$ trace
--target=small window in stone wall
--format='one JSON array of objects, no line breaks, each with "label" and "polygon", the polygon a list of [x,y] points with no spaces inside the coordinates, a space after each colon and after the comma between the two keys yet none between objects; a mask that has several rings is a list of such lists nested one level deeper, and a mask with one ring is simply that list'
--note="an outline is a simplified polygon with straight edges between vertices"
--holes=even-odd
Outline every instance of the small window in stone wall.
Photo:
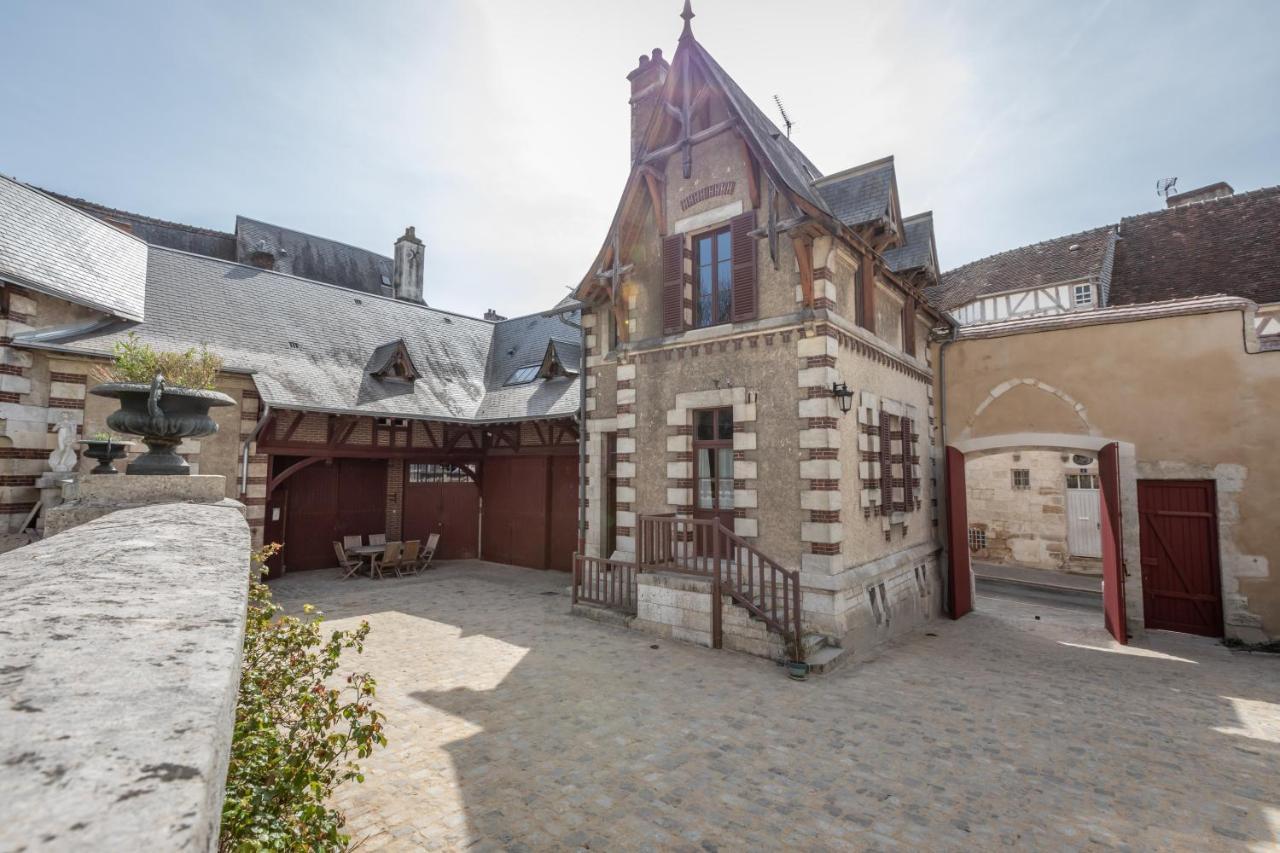
[{"label": "small window in stone wall", "polygon": [[470,477],[460,469],[452,465],[427,463],[410,463],[408,467],[408,482],[412,484],[437,483],[464,483],[471,482]]},{"label": "small window in stone wall", "polygon": [[970,527],[968,531],[968,538],[970,550],[975,552],[985,550],[987,546],[987,539],[985,529],[976,527]]},{"label": "small window in stone wall", "polygon": [[1029,469],[1012,469],[1012,487],[1015,489],[1024,490],[1030,488],[1030,473]]}]

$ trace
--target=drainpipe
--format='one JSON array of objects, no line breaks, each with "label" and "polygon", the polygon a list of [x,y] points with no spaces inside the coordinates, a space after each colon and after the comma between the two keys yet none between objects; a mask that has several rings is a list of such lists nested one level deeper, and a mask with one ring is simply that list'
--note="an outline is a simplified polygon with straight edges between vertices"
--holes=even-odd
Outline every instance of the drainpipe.
[{"label": "drainpipe", "polygon": [[241,479],[239,493],[242,498],[247,494],[247,478],[249,451],[249,446],[259,435],[271,413],[269,404],[263,402],[261,415],[254,428],[243,442]]},{"label": "drainpipe", "polygon": [[947,348],[955,339],[956,329],[953,325],[947,338],[940,342],[938,361],[939,411],[939,421],[942,447],[940,463],[941,475],[940,479],[941,505],[945,511],[942,515],[940,528],[942,532],[942,561],[940,576],[944,603],[949,602],[950,572],[950,519],[949,488],[946,459],[948,443],[948,431],[946,415],[946,379],[945,356]]},{"label": "drainpipe", "polygon": [[586,439],[587,431],[585,407],[585,382],[587,374],[587,338],[581,313],[579,319],[579,331],[581,360],[578,377],[579,385],[579,403],[577,415],[579,438],[578,444],[579,462],[579,481],[578,544],[582,554],[586,551]]}]

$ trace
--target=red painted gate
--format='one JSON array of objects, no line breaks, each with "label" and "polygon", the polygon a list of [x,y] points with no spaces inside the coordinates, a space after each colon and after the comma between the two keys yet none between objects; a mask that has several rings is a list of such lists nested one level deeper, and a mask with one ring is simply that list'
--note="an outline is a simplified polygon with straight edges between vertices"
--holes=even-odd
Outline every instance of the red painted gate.
[{"label": "red painted gate", "polygon": [[[283,525],[276,528],[283,545],[281,558],[288,571],[330,568],[337,564],[332,543],[347,535],[363,535],[386,532],[386,460],[343,458],[326,462],[322,461],[299,470],[287,479],[272,497],[271,507],[281,506]],[[291,457],[273,457],[274,474],[299,460]]]},{"label": "red painted gate", "polygon": [[577,540],[577,456],[528,456],[490,457],[485,462],[483,481],[483,559],[534,568],[570,571]]},{"label": "red painted gate", "polygon": [[1218,551],[1215,487],[1212,481],[1142,480],[1137,484],[1143,581],[1144,620],[1146,627],[1217,637],[1222,636],[1223,630]]},{"label": "red painted gate", "polygon": [[973,610],[973,595],[969,548],[964,454],[953,447],[946,447],[945,472],[947,487],[948,557],[948,610],[951,618],[957,619]]},{"label": "red painted gate", "polygon": [[412,463],[405,463],[405,487],[402,520],[402,539],[406,541],[416,539],[425,543],[431,533],[440,533],[436,557],[442,559],[470,559],[478,556],[480,525],[479,488],[471,480],[459,481],[455,476],[441,477],[436,474],[447,466],[420,465],[431,470],[431,478],[421,482],[413,475]]},{"label": "red painted gate", "polygon": [[1122,538],[1122,519],[1120,505],[1120,485],[1117,443],[1110,443],[1102,448],[1098,455],[1101,504],[1101,536],[1103,567],[1103,590],[1104,618],[1107,629],[1118,642],[1125,644],[1128,640],[1124,591],[1125,571]]}]

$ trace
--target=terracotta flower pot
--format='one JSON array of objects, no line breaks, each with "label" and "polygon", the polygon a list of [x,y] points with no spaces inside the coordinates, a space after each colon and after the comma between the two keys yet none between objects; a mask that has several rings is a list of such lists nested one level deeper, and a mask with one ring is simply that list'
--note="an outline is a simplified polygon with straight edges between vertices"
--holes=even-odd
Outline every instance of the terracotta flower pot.
[{"label": "terracotta flower pot", "polygon": [[93,474],[118,474],[119,472],[112,464],[115,460],[125,457],[133,443],[111,439],[104,440],[98,439],[88,439],[77,442],[84,447],[84,455],[89,458],[97,460],[99,464],[88,473]]},{"label": "terracotta flower pot", "polygon": [[172,386],[166,386],[162,376],[158,375],[150,385],[142,383],[107,383],[93,387],[91,394],[120,400],[122,407],[107,418],[107,425],[114,431],[141,436],[149,451],[128,464],[126,474],[167,475],[190,474],[189,464],[175,450],[182,440],[212,434],[217,431],[217,424],[208,413],[212,407],[234,405],[236,401],[221,392]]}]

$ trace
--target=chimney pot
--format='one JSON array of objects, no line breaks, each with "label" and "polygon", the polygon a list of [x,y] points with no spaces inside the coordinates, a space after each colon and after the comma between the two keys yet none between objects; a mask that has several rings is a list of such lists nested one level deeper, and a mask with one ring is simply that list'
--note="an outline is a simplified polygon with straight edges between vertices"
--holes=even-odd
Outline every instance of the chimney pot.
[{"label": "chimney pot", "polygon": [[424,281],[424,243],[417,237],[413,226],[409,226],[402,237],[397,240],[394,247],[393,264],[393,294],[396,299],[425,304],[423,291]]}]

